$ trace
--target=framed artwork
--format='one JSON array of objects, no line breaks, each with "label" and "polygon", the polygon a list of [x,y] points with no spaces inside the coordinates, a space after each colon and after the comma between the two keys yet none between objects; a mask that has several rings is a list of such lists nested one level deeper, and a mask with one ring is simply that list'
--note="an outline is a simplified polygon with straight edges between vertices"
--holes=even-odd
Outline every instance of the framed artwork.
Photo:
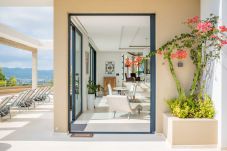
[{"label": "framed artwork", "polygon": [[89,74],[89,52],[85,52],[85,56],[86,70],[86,74]]},{"label": "framed artwork", "polygon": [[114,74],[115,72],[115,65],[113,61],[107,61],[105,65],[105,73],[108,74]]}]

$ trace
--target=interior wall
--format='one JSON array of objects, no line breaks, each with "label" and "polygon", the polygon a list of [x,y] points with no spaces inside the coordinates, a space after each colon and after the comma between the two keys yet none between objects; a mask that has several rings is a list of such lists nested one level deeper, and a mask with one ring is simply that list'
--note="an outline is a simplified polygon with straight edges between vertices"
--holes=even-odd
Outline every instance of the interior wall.
[{"label": "interior wall", "polygon": [[[226,93],[227,89],[227,81],[225,78],[227,75],[227,47],[226,47],[222,49],[223,53],[221,55],[221,59],[213,63],[212,66],[213,71],[210,72],[210,77],[211,77],[208,82],[206,87],[207,93],[211,96],[215,106],[216,114],[215,118],[218,120],[218,146],[222,148],[223,147],[227,147],[227,109],[226,111],[227,105],[227,101],[226,103],[227,95]],[[223,25],[221,24],[227,25],[227,10],[224,8],[227,8],[227,1],[223,0],[209,1],[211,0],[201,0],[201,18],[206,19],[211,13],[216,15],[219,16],[220,20],[219,25]]]},{"label": "interior wall", "polygon": [[[118,86],[122,86],[122,53],[120,52],[103,52],[99,51],[95,54],[97,54],[97,61],[96,70],[97,70],[96,74],[97,80],[97,84],[99,84],[103,86],[104,76],[112,76],[116,76],[116,81],[116,85]],[[105,63],[108,61],[113,61],[115,65],[115,73],[111,75],[109,75],[105,74]],[[117,76],[116,75],[118,72],[119,74],[119,76]]]},{"label": "interior wall", "polygon": [[[67,94],[68,84],[68,35],[68,13],[156,13],[156,47],[158,48],[168,40],[178,34],[187,31],[187,28],[181,23],[189,17],[201,14],[200,13],[200,0],[171,0],[171,2],[164,0],[123,0],[119,1],[113,0],[73,0],[54,0],[54,101],[54,130],[60,132],[67,132],[68,116],[68,98]],[[156,69],[157,67],[156,76],[157,76],[156,83],[156,132],[162,132],[162,115],[167,109],[165,100],[176,96],[177,94],[176,88],[167,66],[163,65],[163,60],[158,56],[156,63]],[[190,61],[185,61],[185,67],[178,70],[181,74],[179,75],[181,80],[184,84],[185,89],[189,87],[194,68],[190,65]],[[187,69],[183,70],[186,66]]]}]

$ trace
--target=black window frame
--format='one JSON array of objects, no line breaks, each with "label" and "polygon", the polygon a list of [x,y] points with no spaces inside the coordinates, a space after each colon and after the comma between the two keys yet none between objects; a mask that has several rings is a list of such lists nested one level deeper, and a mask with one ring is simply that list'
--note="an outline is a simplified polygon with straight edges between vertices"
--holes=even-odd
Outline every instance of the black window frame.
[{"label": "black window frame", "polygon": [[[154,134],[156,129],[156,57],[155,55],[150,58],[150,100],[150,131],[148,132],[91,132],[90,133],[99,134],[99,133],[104,134]],[[150,52],[152,52],[156,50],[156,14],[152,13],[68,13],[68,52],[70,52],[70,31],[71,17],[74,16],[150,16]],[[73,133],[73,131],[71,129],[70,114],[70,109],[68,105],[68,127],[69,133]],[[68,96],[68,103],[69,105],[70,97],[70,96]],[[80,133],[88,133],[90,132],[79,132]],[[70,70],[69,72],[68,70],[68,75],[70,74]],[[69,81],[68,86],[70,83],[70,81],[68,80]],[[71,93],[67,94],[70,95],[70,94]],[[69,66],[68,69],[69,70]]]}]

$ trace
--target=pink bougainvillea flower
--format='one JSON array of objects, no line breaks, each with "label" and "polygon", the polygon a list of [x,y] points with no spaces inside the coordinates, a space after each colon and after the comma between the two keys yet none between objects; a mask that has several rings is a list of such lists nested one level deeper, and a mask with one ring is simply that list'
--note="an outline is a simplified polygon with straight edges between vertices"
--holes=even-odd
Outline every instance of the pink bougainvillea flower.
[{"label": "pink bougainvillea flower", "polygon": [[212,35],[209,37],[216,39],[218,39],[218,36],[214,35]]},{"label": "pink bougainvillea flower", "polygon": [[175,52],[177,53],[171,53],[170,57],[172,58],[170,59],[176,59],[174,58],[181,59],[185,59],[187,57],[187,53],[186,50],[184,50],[180,49]]},{"label": "pink bougainvillea flower", "polygon": [[222,47],[224,45],[227,45],[227,40],[222,40],[221,43]]},{"label": "pink bougainvillea flower", "polygon": [[220,31],[223,32],[227,32],[227,27],[225,26],[219,26]]},{"label": "pink bougainvillea flower", "polygon": [[171,55],[171,59],[173,59],[177,57],[177,54],[176,53],[172,53]]},{"label": "pink bougainvillea flower", "polygon": [[212,26],[213,26],[211,22],[202,22],[198,23],[198,24],[196,28],[198,31],[203,32],[207,32],[213,29]]},{"label": "pink bougainvillea flower", "polygon": [[187,57],[187,53],[186,50],[177,50],[176,54],[176,58],[179,59],[185,59]]},{"label": "pink bougainvillea flower", "polygon": [[196,16],[195,17],[187,19],[186,23],[189,24],[194,24],[199,22],[199,18],[200,17]]},{"label": "pink bougainvillea flower", "polygon": [[159,51],[158,49],[157,54],[162,55],[162,51],[160,49]]}]

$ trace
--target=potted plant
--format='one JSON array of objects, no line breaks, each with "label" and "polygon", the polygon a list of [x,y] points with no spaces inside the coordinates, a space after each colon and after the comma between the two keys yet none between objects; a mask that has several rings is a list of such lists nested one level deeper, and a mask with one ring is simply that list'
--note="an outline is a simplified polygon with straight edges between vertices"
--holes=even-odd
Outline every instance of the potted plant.
[{"label": "potted plant", "polygon": [[95,94],[98,88],[98,87],[95,83],[94,81],[90,80],[89,80],[87,85],[88,91],[88,108],[89,110],[93,110],[95,107],[95,102],[94,104],[95,98]]},{"label": "potted plant", "polygon": [[[217,26],[218,21],[218,17],[211,14],[211,16],[205,20],[201,20],[198,16],[189,19],[184,23],[190,28],[190,32],[181,34],[166,43],[157,50],[149,54],[148,58],[156,54],[160,55],[167,62],[171,74],[174,80],[178,94],[177,98],[170,98],[167,102],[170,110],[170,114],[164,114],[164,133],[172,145],[192,145],[217,144],[217,121],[213,119],[215,115],[215,109],[211,99],[205,90],[207,74],[212,71],[207,72],[207,65],[220,58],[221,47],[227,44],[227,38],[225,34],[227,31],[227,26]],[[195,70],[191,87],[189,91],[186,91],[182,86],[174,67],[173,60],[175,59],[182,60],[189,56],[195,66]]]}]

